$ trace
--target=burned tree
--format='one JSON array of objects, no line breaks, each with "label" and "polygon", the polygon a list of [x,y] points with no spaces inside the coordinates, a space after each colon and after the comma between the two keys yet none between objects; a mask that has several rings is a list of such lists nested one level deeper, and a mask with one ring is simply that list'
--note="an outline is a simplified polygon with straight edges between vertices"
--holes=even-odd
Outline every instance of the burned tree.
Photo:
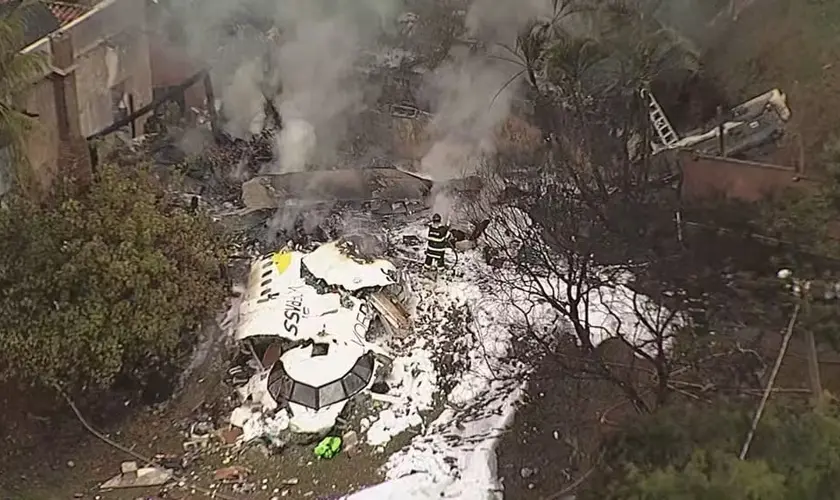
[{"label": "burned tree", "polygon": [[[665,156],[652,154],[648,106],[641,91],[683,55],[664,33],[633,24],[633,16],[605,18],[610,29],[597,39],[578,39],[563,31],[561,22],[550,33],[539,31],[542,55],[529,54],[530,59],[541,61],[537,85],[534,117],[547,141],[530,159],[497,157],[487,164],[485,206],[495,217],[485,236],[491,256],[503,268],[493,276],[527,318],[537,304],[548,304],[558,316],[557,337],[530,329],[532,340],[551,355],[564,376],[596,377],[614,384],[638,412],[647,412],[666,401],[672,390],[671,380],[692,358],[674,347],[680,337],[692,335],[683,321],[684,304],[645,287],[636,277],[643,266],[666,255],[669,243],[677,241],[672,220],[676,196],[670,184],[674,176]],[[619,46],[632,38],[633,57],[626,57],[627,49]],[[558,344],[571,337],[574,349]]]},{"label": "burned tree", "polygon": [[[602,265],[598,258],[601,243],[613,239],[603,216],[582,201],[573,185],[556,178],[560,170],[544,167],[532,185],[521,187],[499,186],[502,196],[516,196],[502,207],[495,207],[493,222],[485,233],[485,240],[502,268],[494,276],[501,294],[505,292],[528,321],[534,308],[547,303],[557,315],[556,332],[541,332],[528,327],[528,333],[538,346],[555,357],[559,367],[566,375],[594,376],[614,383],[639,412],[651,410],[651,400],[645,396],[652,390],[658,404],[667,398],[669,377],[674,367],[669,351],[680,324],[677,312],[654,302],[631,288],[631,265]],[[570,334],[582,359],[572,359],[559,341],[557,334],[561,337]]]}]

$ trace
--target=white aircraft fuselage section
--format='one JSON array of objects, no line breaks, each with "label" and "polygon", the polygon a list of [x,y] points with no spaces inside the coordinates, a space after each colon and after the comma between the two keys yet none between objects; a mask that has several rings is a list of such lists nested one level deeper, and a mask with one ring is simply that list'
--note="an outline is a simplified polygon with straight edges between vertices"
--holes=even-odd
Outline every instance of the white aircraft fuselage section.
[{"label": "white aircraft fuselage section", "polygon": [[[317,255],[317,250],[310,255],[295,251],[279,252],[256,261],[252,266],[245,295],[240,307],[239,323],[236,332],[236,340],[260,336],[274,336],[290,340],[321,339],[327,336],[343,341],[363,342],[373,318],[373,311],[367,300],[348,295],[342,296],[335,285],[336,292],[321,293],[314,287],[306,283],[300,275],[305,256]],[[381,273],[376,273],[375,287],[388,283]],[[349,260],[345,260],[369,272],[364,266]],[[340,269],[332,265],[333,274]]]},{"label": "white aircraft fuselage section", "polygon": [[[367,289],[376,290],[397,283],[397,272],[392,263],[384,259],[360,260],[344,254],[336,242],[325,244],[310,253],[285,250],[264,256],[252,264],[247,287],[240,305],[235,337],[239,341],[256,337],[275,337],[292,341],[311,341],[295,345],[281,353],[279,361],[263,373],[272,373],[275,381],[270,384],[268,375],[257,377],[255,390],[287,405],[291,413],[290,424],[295,432],[321,432],[329,429],[350,398],[369,387],[378,364],[372,354],[384,354],[383,348],[365,340],[376,312],[367,299],[349,293]],[[303,278],[303,268],[319,281],[317,287]]]}]

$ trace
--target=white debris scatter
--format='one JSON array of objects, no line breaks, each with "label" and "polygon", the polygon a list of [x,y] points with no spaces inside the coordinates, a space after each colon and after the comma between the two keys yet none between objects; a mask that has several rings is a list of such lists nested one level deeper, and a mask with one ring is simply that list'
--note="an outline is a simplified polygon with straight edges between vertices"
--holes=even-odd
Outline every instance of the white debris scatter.
[{"label": "white debris scatter", "polygon": [[[448,404],[446,409],[403,449],[390,456],[385,468],[387,483],[349,495],[348,500],[375,500],[393,498],[403,500],[428,500],[440,498],[454,498],[471,500],[501,499],[503,489],[498,479],[495,448],[505,428],[509,426],[525,387],[524,379],[529,367],[507,357],[513,335],[524,328],[523,314],[527,314],[531,327],[547,331],[557,326],[559,318],[549,305],[536,303],[522,292],[509,290],[499,293],[486,278],[499,271],[485,266],[478,251],[461,252],[453,273],[434,282],[426,282],[418,291],[421,301],[434,301],[433,307],[418,307],[415,328],[422,329],[424,322],[430,335],[422,340],[426,346],[445,341],[444,336],[454,334],[446,325],[446,304],[467,304],[473,319],[466,330],[456,333],[469,339],[462,355],[466,361],[464,370],[449,375],[457,382],[446,397]],[[605,334],[595,339],[596,343],[608,338],[610,332],[621,327],[629,337],[641,342],[644,331],[635,312],[654,307],[645,297],[638,297],[628,288],[618,283],[592,292],[587,313],[591,326]],[[379,414],[383,429],[395,425],[395,405]],[[372,442],[381,442],[385,434],[372,427],[367,438]],[[403,233],[423,237],[423,227],[414,227]],[[410,415],[412,411],[402,406],[398,408],[402,415]]]},{"label": "white debris scatter", "polygon": [[387,286],[396,283],[392,277],[396,274],[396,269],[392,263],[383,259],[378,259],[367,262],[362,262],[348,255],[339,247],[337,242],[330,242],[322,245],[314,251],[303,257],[302,262],[313,275],[331,284],[353,291],[363,288]]},{"label": "white debris scatter", "polygon": [[274,398],[269,394],[267,381],[269,374],[266,370],[256,374],[242,387],[238,389],[240,396],[245,402],[243,406],[245,410],[251,411],[255,408],[263,409],[267,411],[272,411],[276,409],[278,405]]},{"label": "white debris scatter", "polygon": [[[642,346],[651,336],[649,325],[660,327],[666,319],[671,322],[671,326],[677,326],[682,320],[678,317],[670,317],[665,310],[647,297],[639,294],[621,283],[617,283],[609,286],[602,286],[591,291],[588,298],[588,307],[581,305],[581,314],[586,313],[588,320],[594,344],[599,344],[605,340],[615,337],[618,332],[630,342]],[[651,345],[650,349],[655,349],[655,345]]]},{"label": "white debris scatter", "polygon": [[389,408],[380,413],[367,432],[367,441],[374,446],[384,445],[393,437],[410,428],[423,425],[423,419],[420,412],[432,409],[437,388],[437,373],[429,352],[421,348],[415,348],[406,356],[398,357],[394,360],[392,370],[385,382],[389,384],[390,389],[387,400],[390,404]]},{"label": "white debris scatter", "polygon": [[230,420],[232,425],[242,428],[243,432],[241,438],[242,441],[247,442],[257,438],[276,439],[281,433],[289,428],[289,416],[285,409],[281,409],[273,415],[257,407],[239,407],[233,410]]},{"label": "white debris scatter", "polygon": [[[415,299],[412,333],[387,347],[363,341],[373,318],[369,301],[311,287],[299,275],[302,267],[331,284],[351,291],[394,284],[397,274],[393,264],[385,260],[361,261],[350,257],[329,243],[308,254],[293,252],[275,254],[256,262],[252,274],[259,279],[275,278],[284,285],[270,290],[278,299],[265,302],[261,281],[245,294],[236,338],[272,334],[294,339],[309,339],[324,343],[327,329],[336,356],[347,350],[347,362],[331,370],[321,367],[312,375],[306,370],[320,365],[312,346],[294,349],[281,356],[281,362],[288,365],[288,375],[319,387],[344,373],[364,351],[391,352],[390,372],[380,381],[385,391],[370,391],[373,398],[381,403],[381,410],[362,419],[360,430],[369,445],[383,447],[394,437],[410,429],[419,432],[406,447],[390,456],[385,466],[386,483],[347,497],[356,500],[391,498],[429,500],[436,497],[484,500],[501,497],[502,487],[498,481],[495,448],[504,429],[510,425],[531,366],[509,356],[513,338],[524,333],[526,326],[545,332],[563,330],[564,322],[546,301],[535,300],[523,291],[500,286],[493,277],[504,271],[490,268],[476,249],[450,255],[449,270],[432,280],[408,269],[402,276],[409,280]],[[277,402],[267,393],[267,371],[256,374],[241,391],[245,404],[234,412],[231,423],[242,427],[244,440],[262,436],[276,436],[283,430],[308,431],[296,428],[303,422],[314,432],[330,428],[345,402],[315,410],[292,404],[292,412],[277,411]],[[596,332],[596,344],[621,329],[627,338],[640,342],[645,331],[637,315],[639,311],[659,314],[651,303],[619,282],[592,292],[585,315]],[[407,236],[424,238],[425,224],[418,222],[389,235],[395,247]],[[279,332],[277,317],[291,305],[298,314],[295,331]],[[423,251],[400,249],[411,262],[422,258],[409,253]],[[429,423],[430,412],[443,402],[439,416]],[[347,349],[337,348],[353,342],[360,342]]]},{"label": "white debris scatter", "polygon": [[[465,369],[447,375],[457,381],[447,397],[448,407],[405,448],[390,457],[385,467],[388,483],[349,496],[354,500],[389,498],[411,499],[454,498],[484,498],[502,491],[497,478],[495,448],[499,435],[509,424],[524,386],[519,377],[527,367],[507,358],[513,330],[521,324],[521,310],[511,307],[509,299],[488,293],[490,284],[486,282],[491,270],[483,264],[477,251],[461,253],[455,274],[434,281],[419,280],[418,294],[422,303],[415,320],[416,336],[421,337],[413,347],[411,358],[421,357],[420,352],[427,351],[426,359],[430,359],[433,345],[450,341],[445,336],[469,337],[469,348],[460,354]],[[405,397],[405,388],[416,382],[415,374],[395,368],[393,376],[403,381],[394,389],[404,403],[393,405],[381,413],[368,432],[368,442],[379,445],[386,436],[404,425],[419,425],[410,416],[428,407],[433,395],[422,392],[423,397]],[[453,307],[469,307],[473,319],[467,330],[453,331],[446,314]],[[532,311],[534,324],[554,318],[547,306]],[[408,231],[421,236],[423,228],[416,226]]]},{"label": "white debris scatter", "polygon": [[380,484],[364,490],[353,495],[348,499],[355,500],[414,500],[437,499],[442,498],[443,490],[443,486],[437,483],[426,473],[415,473]]},{"label": "white debris scatter", "polygon": [[[235,340],[276,337],[296,344],[286,348],[272,365],[264,366],[256,360],[256,372],[240,392],[245,405],[263,408],[271,415],[278,405],[276,398],[288,403],[288,414],[282,423],[294,433],[323,433],[332,428],[350,399],[370,385],[380,363],[374,354],[390,359],[390,355],[379,346],[365,340],[375,314],[362,288],[368,291],[399,284],[399,276],[393,264],[385,259],[363,260],[350,254],[355,250],[349,241],[325,243],[310,253],[283,250],[263,256],[252,263],[247,287],[241,301],[233,334]],[[279,425],[275,417],[249,420],[253,429],[275,430]],[[325,282],[326,287],[311,283],[304,271]],[[268,382],[269,374],[273,376],[270,392]],[[359,296],[349,295],[354,290]]]}]

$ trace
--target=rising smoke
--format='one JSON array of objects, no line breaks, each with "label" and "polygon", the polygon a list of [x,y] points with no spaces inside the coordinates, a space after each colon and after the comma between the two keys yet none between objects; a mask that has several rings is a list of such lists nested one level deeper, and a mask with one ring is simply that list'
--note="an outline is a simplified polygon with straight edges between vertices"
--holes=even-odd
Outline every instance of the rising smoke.
[{"label": "rising smoke", "polygon": [[[244,138],[261,130],[266,119],[263,108],[264,99],[270,98],[283,119],[283,129],[275,139],[276,157],[273,173],[297,172],[312,166],[329,166],[347,132],[349,119],[364,109],[365,75],[356,69],[362,56],[377,51],[381,35],[391,30],[403,8],[403,0],[171,0],[181,11],[188,51],[213,67],[213,78],[224,112],[228,134]],[[522,67],[509,61],[510,55],[503,46],[514,47],[516,35],[530,20],[551,14],[551,0],[474,0],[461,15],[465,38],[479,42],[478,51],[463,45],[452,47],[442,66],[429,68],[421,93],[425,101],[431,103],[433,117],[429,126],[432,143],[419,165],[420,172],[440,183],[477,172],[484,156],[496,152],[498,131],[511,113]],[[449,213],[453,203],[437,189],[436,207]],[[246,20],[235,30],[220,29],[236,16]],[[437,9],[441,16],[453,16],[454,7],[441,3]]]},{"label": "rising smoke", "polygon": [[[425,90],[434,112],[431,126],[434,142],[420,163],[420,172],[439,183],[473,174],[480,168],[483,158],[496,152],[498,131],[510,115],[523,68],[511,60],[510,48],[514,47],[517,34],[533,19],[549,16],[552,11],[551,0],[474,0],[467,11],[464,21],[467,38],[479,44],[482,50],[471,50],[464,46],[453,47],[446,62],[434,71],[427,80]],[[456,204],[444,189],[434,189],[433,210],[445,217],[452,215]]]},{"label": "rising smoke", "polygon": [[[276,173],[302,171],[307,165],[328,163],[345,134],[349,117],[361,110],[364,83],[355,69],[356,63],[365,52],[375,48],[378,38],[390,29],[401,9],[402,0],[357,0],[351,1],[315,0],[172,0],[174,9],[182,20],[188,53],[211,66],[215,86],[220,89],[219,95],[226,120],[226,131],[234,137],[244,138],[261,131],[265,118],[263,106],[266,98],[271,99],[284,120],[284,127],[276,139],[277,161],[272,170]],[[244,20],[234,29],[228,29],[236,17]]]}]

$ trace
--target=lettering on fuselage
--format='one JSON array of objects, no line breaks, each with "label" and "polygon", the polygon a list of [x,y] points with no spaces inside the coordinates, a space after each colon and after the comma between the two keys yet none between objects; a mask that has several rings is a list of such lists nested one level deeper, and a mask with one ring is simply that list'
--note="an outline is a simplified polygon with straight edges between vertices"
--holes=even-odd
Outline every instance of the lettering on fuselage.
[{"label": "lettering on fuselage", "polygon": [[353,327],[355,337],[354,342],[361,346],[365,346],[365,333],[369,330],[372,319],[372,315],[370,313],[370,305],[366,302],[362,302],[360,305],[355,319],[355,323]]},{"label": "lettering on fuselage", "polygon": [[[308,315],[308,308],[303,305],[304,294],[295,293],[286,300],[284,311],[284,321],[283,325],[286,332],[293,336],[297,336],[299,332],[299,324],[302,317]],[[294,292],[297,288],[290,287],[290,291]]]}]

